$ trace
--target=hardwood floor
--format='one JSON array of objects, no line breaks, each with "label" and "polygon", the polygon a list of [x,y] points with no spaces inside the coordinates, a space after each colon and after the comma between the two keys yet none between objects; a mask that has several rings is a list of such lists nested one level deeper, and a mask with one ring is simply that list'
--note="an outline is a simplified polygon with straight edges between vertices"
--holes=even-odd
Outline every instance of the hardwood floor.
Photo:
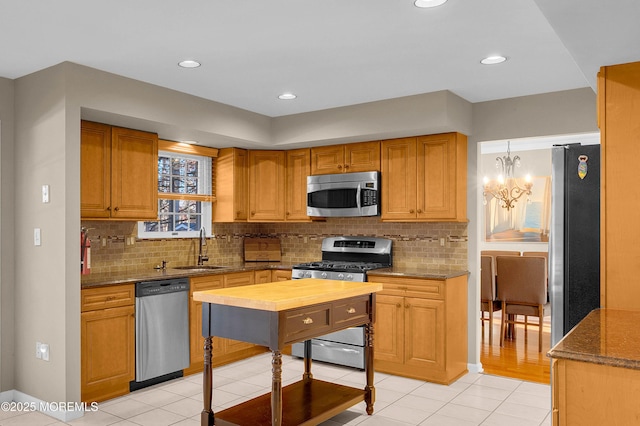
[{"label": "hardwood floor", "polygon": [[[547,384],[550,384],[550,368],[551,360],[546,355],[550,348],[550,317],[545,317],[543,323],[543,335],[542,352],[538,352],[538,326],[528,327],[526,335],[523,325],[516,325],[516,336],[514,340],[505,340],[504,347],[500,348],[500,313],[494,314],[493,333],[493,345],[489,345],[489,325],[486,321],[482,334],[480,359],[485,373]],[[538,322],[535,318],[529,317],[529,322]]]}]

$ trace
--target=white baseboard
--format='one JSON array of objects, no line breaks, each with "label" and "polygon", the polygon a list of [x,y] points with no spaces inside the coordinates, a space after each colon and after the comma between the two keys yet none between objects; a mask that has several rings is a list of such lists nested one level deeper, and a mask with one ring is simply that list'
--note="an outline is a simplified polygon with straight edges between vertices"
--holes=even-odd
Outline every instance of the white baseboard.
[{"label": "white baseboard", "polygon": [[46,402],[16,390],[7,391],[0,394],[0,400],[5,401],[5,399],[5,394],[10,394],[10,398],[6,400],[7,401],[13,401],[29,405],[35,411],[39,411],[63,422],[67,422],[79,418],[83,416],[86,409],[88,411],[94,409],[92,406],[85,403],[77,402]]},{"label": "white baseboard", "polygon": [[467,368],[470,374],[471,373],[481,373],[484,371],[481,363],[476,364],[472,364],[468,363],[468,367]]}]

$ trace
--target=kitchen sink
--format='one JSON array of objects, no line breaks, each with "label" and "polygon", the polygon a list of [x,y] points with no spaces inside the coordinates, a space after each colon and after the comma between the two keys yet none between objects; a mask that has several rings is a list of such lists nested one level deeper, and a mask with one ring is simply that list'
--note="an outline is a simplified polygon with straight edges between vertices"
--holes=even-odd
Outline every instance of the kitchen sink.
[{"label": "kitchen sink", "polygon": [[186,266],[180,266],[174,267],[171,269],[186,270],[196,270],[194,271],[203,270],[214,270],[219,269],[226,268],[225,266],[205,265],[188,265]]}]

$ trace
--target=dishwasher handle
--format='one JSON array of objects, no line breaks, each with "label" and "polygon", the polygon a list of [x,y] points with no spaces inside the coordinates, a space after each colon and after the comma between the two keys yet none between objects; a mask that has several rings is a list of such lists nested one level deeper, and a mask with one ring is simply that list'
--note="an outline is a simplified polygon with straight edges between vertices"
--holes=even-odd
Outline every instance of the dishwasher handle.
[{"label": "dishwasher handle", "polygon": [[161,280],[141,282],[136,283],[136,298],[179,292],[189,291],[189,282],[188,278],[179,278],[177,279]]}]

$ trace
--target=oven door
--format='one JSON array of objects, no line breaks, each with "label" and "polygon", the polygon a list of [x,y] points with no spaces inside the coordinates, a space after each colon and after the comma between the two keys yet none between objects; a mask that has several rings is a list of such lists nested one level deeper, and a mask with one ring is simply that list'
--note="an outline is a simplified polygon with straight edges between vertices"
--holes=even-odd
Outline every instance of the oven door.
[{"label": "oven door", "polygon": [[323,217],[346,217],[375,216],[379,214],[378,199],[379,201],[378,183],[377,179],[369,180],[346,180],[343,175],[308,176],[307,193],[307,215]]}]

